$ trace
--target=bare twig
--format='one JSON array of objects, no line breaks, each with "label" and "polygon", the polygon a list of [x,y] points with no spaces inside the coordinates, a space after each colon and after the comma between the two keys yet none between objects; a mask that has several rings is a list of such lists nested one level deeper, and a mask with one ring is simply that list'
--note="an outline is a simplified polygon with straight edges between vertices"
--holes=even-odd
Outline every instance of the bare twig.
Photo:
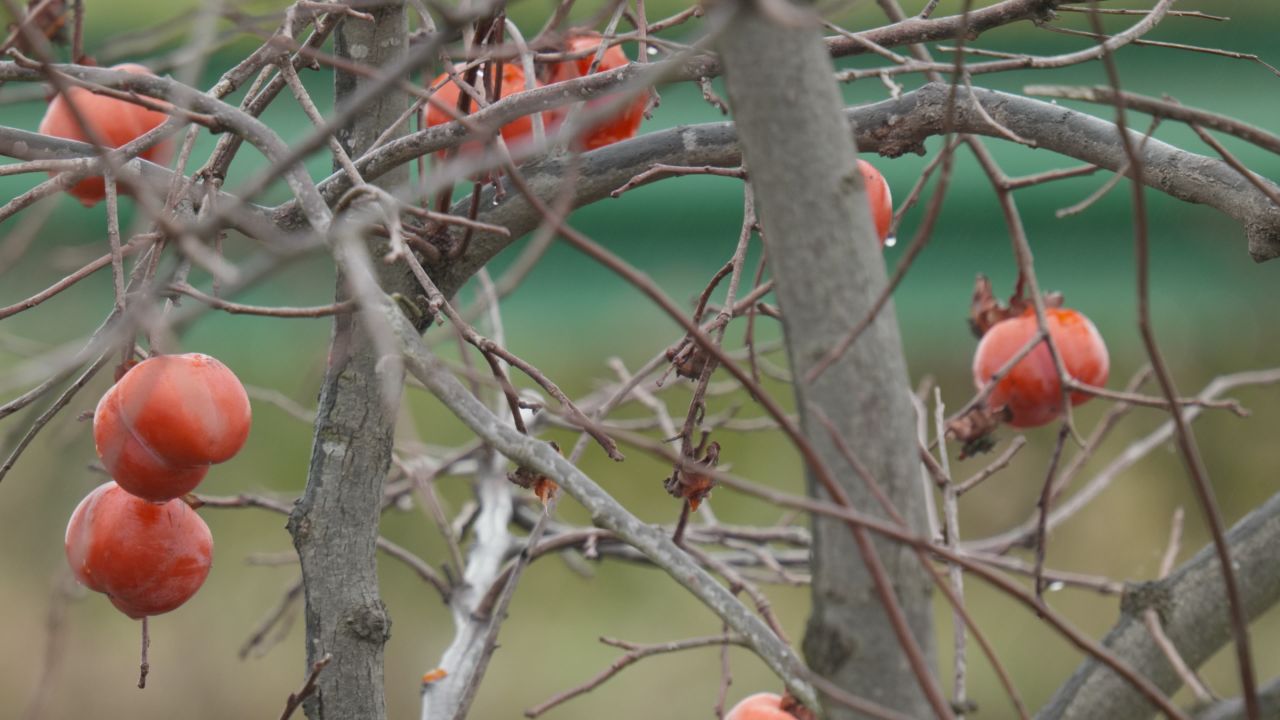
[{"label": "bare twig", "polygon": [[285,707],[279,720],[288,720],[305,699],[315,692],[318,679],[321,672],[332,660],[331,654],[326,654],[313,664],[304,684],[299,690],[291,693],[287,699]]},{"label": "bare twig", "polygon": [[598,687],[632,664],[647,657],[705,647],[735,645],[746,646],[746,642],[740,637],[729,635],[716,635],[662,643],[642,645],[601,637],[599,642],[626,650],[626,652],[615,660],[606,668],[582,684],[556,694],[542,703],[525,710],[524,716],[528,718],[536,718],[557,706]]},{"label": "bare twig", "polygon": [[308,307],[270,307],[246,305],[225,300],[205,293],[187,283],[175,283],[168,286],[169,291],[188,296],[213,308],[233,314],[243,314],[281,318],[314,318],[327,317],[337,314],[354,312],[357,308],[354,300],[347,300],[322,306]]},{"label": "bare twig", "polygon": [[[1220,511],[1197,442],[1182,408],[1175,403],[1178,395],[1173,378],[1157,343],[1150,313],[1148,217],[1143,183],[1139,179],[1142,175],[1142,159],[1126,128],[1126,109],[1123,101],[1116,101],[1116,126],[1120,129],[1124,151],[1133,170],[1131,186],[1134,218],[1134,236],[1137,282],[1138,326],[1158,383],[1169,404],[1178,446],[1212,537],[1228,601],[1237,665],[1248,720],[1261,720],[1247,618]],[[1119,76],[1110,49],[1102,57],[1110,84],[1117,93],[1121,90]],[[1101,35],[1101,25],[1097,15],[1090,15],[1096,33]]]},{"label": "bare twig", "polygon": [[[283,631],[276,633],[272,642],[267,643],[267,637],[276,628],[287,628],[297,602],[301,598],[303,589],[302,578],[298,577],[289,585],[276,605],[260,622],[239,649],[238,656],[242,660],[253,654],[264,653],[283,637]],[[297,563],[296,553],[289,553],[290,562]]]},{"label": "bare twig", "polygon": [[[1147,608],[1143,614],[1143,619],[1152,637],[1181,679],[1190,689],[1198,703],[1205,704],[1212,702],[1215,698],[1196,674],[1187,664],[1163,630],[1161,623],[1159,612],[1156,608]],[[1174,512],[1171,524],[1169,542],[1159,568],[1158,579],[1164,580],[1172,570],[1180,548],[1184,513],[1180,506]]]}]

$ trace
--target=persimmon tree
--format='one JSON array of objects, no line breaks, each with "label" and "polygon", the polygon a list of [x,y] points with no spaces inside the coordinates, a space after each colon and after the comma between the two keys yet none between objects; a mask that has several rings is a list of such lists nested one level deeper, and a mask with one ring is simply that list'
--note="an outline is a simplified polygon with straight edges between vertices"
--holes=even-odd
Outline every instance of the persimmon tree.
[{"label": "persimmon tree", "polygon": [[[4,477],[33,440],[104,369],[177,349],[182,331],[202,312],[334,318],[304,491],[292,503],[264,496],[187,496],[195,508],[260,508],[285,514],[302,573],[307,664],[284,712],[326,718],[385,718],[383,651],[391,622],[378,590],[377,553],[410,565],[452,610],[452,640],[435,667],[423,668],[422,718],[464,718],[479,692],[522,573],[534,560],[565,551],[656,566],[720,619],[709,635],[655,646],[618,642],[623,657],[599,676],[527,710],[531,718],[596,687],[636,660],[709,645],[748,647],[776,674],[783,701],[759,701],[802,717],[954,718],[973,713],[965,669],[977,654],[997,672],[1008,698],[988,715],[1050,718],[1275,717],[1280,683],[1257,678],[1248,624],[1280,599],[1280,571],[1270,551],[1280,539],[1280,494],[1228,528],[1190,423],[1201,413],[1242,411],[1227,391],[1280,380],[1280,369],[1223,376],[1194,396],[1179,391],[1151,324],[1147,196],[1154,191],[1214,208],[1239,223],[1239,250],[1260,262],[1280,256],[1280,187],[1250,170],[1214,137],[1217,132],[1280,154],[1280,137],[1216,112],[1125,90],[1114,54],[1166,23],[1222,20],[1159,0],[1136,9],[1054,0],[926,1],[909,17],[897,0],[876,0],[886,19],[877,27],[841,27],[837,8],[778,0],[717,0],[654,19],[639,0],[582,8],[561,1],[534,32],[510,22],[503,1],[293,2],[258,47],[205,90],[194,84],[224,14],[241,34],[259,27],[218,3],[208,3],[172,76],[96,66],[82,45],[86,16],[80,2],[4,0],[15,20],[3,43],[0,95],[42,85],[70,110],[71,137],[0,125],[1,174],[50,174],[0,207],[8,229],[41,200],[102,176],[107,215],[102,256],[38,293],[0,309],[0,319],[40,311],[43,302],[94,273],[111,271],[116,292],[97,330],[0,407],[0,420],[22,424],[0,470]],[[891,297],[931,239],[960,153],[978,160],[1006,221],[1019,283],[1006,304],[980,279],[970,312],[977,332],[1016,317],[1024,338],[980,378],[972,400],[949,414],[911,387]],[[1042,290],[1015,194],[1024,188],[1099,172],[1131,194],[1137,319],[1151,367],[1118,391],[1070,373],[1059,298]],[[575,400],[503,339],[497,308],[554,241],[566,243],[606,268],[680,325],[682,336],[654,339],[654,358]],[[1052,529],[1087,508],[1116,475],[1168,440],[1175,442],[1213,543],[1176,568],[1177,532],[1159,578],[1143,585],[1059,572],[1044,563]],[[742,229],[692,309],[571,223],[570,212],[647,184],[692,174],[723,176],[743,187]],[[1000,384],[1022,360],[1045,363],[1056,442],[1047,468],[1029,481],[1044,489],[1025,523],[987,538],[961,540],[956,511],[965,493],[1001,471],[1025,443]],[[966,609],[966,587],[977,582],[1009,596],[1087,658],[1043,708],[1027,706],[994,644]],[[808,494],[788,495],[728,469],[717,439],[738,431],[743,420],[706,410],[727,379],[759,424],[787,438],[803,462]],[[887,271],[858,156],[928,154],[930,162],[893,217],[924,207],[894,270]],[[588,451],[624,461],[623,448],[670,462],[671,525],[643,523],[577,465]],[[469,475],[476,502],[459,519],[434,511],[451,557],[420,558],[380,536],[380,519],[389,507],[428,500],[440,475]],[[304,253],[330,256],[339,277],[332,305],[263,308],[234,299]],[[474,433],[474,442],[440,453],[395,445],[402,393],[428,391]],[[1068,12],[1089,18],[1078,50],[1054,56],[1001,52],[983,33],[1033,22],[1048,31]],[[1116,626],[1101,640],[1073,627],[1044,593],[1061,582],[1125,596]],[[661,112],[659,92],[673,83],[693,83],[730,121],[633,134],[640,111]],[[1073,481],[1130,407],[1162,407],[1169,418],[1083,485]],[[1039,84],[1017,95],[982,88],[983,76],[1013,70],[1052,71],[1087,62],[1102,68],[1109,82],[1096,88]],[[712,489],[748,494],[798,513],[785,525],[747,527],[717,520],[705,504]],[[762,585],[809,581],[812,603],[804,638],[787,638]],[[1206,692],[1194,669],[1225,645],[1233,644],[1242,697],[1223,701]],[[991,143],[1017,143],[1060,156],[1064,168],[1015,178],[996,162]],[[163,118],[123,139],[106,131],[90,105],[106,97]],[[315,127],[291,144],[259,117],[272,103],[297,102]],[[1193,128],[1208,149],[1173,147],[1135,125],[1134,113]],[[993,429],[1015,436],[964,481],[949,458],[991,450]],[[886,100],[846,107],[839,82],[883,81]],[[936,596],[954,616],[952,667],[939,664]],[[267,168],[233,187],[225,179],[247,145],[267,159]],[[761,323],[782,323],[785,369],[752,337]],[[1110,407],[1096,428],[1078,428],[1070,406],[1088,397]],[[445,361],[429,338],[432,326],[449,326],[465,362]],[[333,77],[334,105],[319,107],[301,77]],[[133,202],[148,227],[126,233],[118,221],[120,203]],[[563,502],[583,506],[593,525],[576,527],[556,515]],[[504,275],[493,280],[485,267],[529,236]],[[314,178],[301,161],[328,152],[334,172]],[[563,450],[539,436],[568,427],[580,436]],[[645,422],[615,420],[619,406],[647,407]],[[836,70],[836,58],[874,55],[875,64]],[[203,132],[219,138],[208,159],[192,154]],[[231,242],[258,249],[233,263],[222,252]],[[1037,97],[1094,102],[1094,115]],[[1170,699],[1185,684],[1195,691],[1195,710]],[[673,417],[670,387],[693,388]],[[728,327],[746,327],[742,348],[725,343]],[[477,303],[460,305],[460,289],[478,283]],[[751,268],[747,252],[759,242],[766,260]],[[266,193],[282,186],[290,198],[269,206]],[[715,710],[727,708],[727,670]],[[792,399],[769,389],[788,382]]]}]

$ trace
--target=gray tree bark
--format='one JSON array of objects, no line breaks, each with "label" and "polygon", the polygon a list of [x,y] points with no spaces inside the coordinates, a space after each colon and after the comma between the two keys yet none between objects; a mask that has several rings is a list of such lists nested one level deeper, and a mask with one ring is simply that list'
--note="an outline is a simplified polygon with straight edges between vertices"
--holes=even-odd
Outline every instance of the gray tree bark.
[{"label": "gray tree bark", "polygon": [[[1227,700],[1223,700],[1209,706],[1195,716],[1195,720],[1245,720],[1246,716],[1244,704],[1242,698],[1234,698]],[[1259,688],[1259,706],[1262,717],[1267,718],[1280,717],[1280,677]]]},{"label": "gray tree bark", "polygon": [[[1126,593],[1121,619],[1103,640],[1105,646],[1132,666],[1140,670],[1166,694],[1173,694],[1183,682],[1149,633],[1142,618],[1146,608],[1157,609],[1165,633],[1191,668],[1199,667],[1232,638],[1220,567],[1214,549],[1210,544],[1163,581],[1141,585]],[[1280,574],[1276,573],[1275,549],[1280,543],[1280,493],[1239,521],[1227,534],[1246,612],[1251,621],[1280,601]],[[1131,720],[1152,717],[1156,710],[1132,687],[1093,659],[1085,660],[1036,717],[1040,720]],[[1271,686],[1267,702],[1278,703],[1276,685]]]},{"label": "gray tree bark", "polygon": [[[305,701],[304,710],[310,720],[379,720],[385,717],[383,653],[391,622],[379,592],[375,555],[384,480],[389,467],[397,408],[384,397],[384,387],[402,388],[402,370],[398,363],[381,363],[367,317],[357,313],[335,316],[329,362],[321,391],[306,489],[288,522],[300,558],[305,590],[307,665],[331,655],[331,662],[319,675],[316,691]],[[347,18],[335,32],[335,54],[377,67],[389,65],[406,53],[408,22],[402,5],[394,3],[374,8],[360,7],[375,16],[375,22]],[[385,92],[337,136],[352,157],[365,152],[385,129],[391,126],[408,105],[402,92]],[[335,81],[336,102],[341,106],[367,79],[338,70]],[[391,188],[408,180],[407,165],[379,178],[378,184]],[[405,273],[384,271],[379,280],[389,293],[399,290]],[[367,248],[374,259],[386,252],[381,241],[370,239]],[[344,278],[339,276],[337,296],[340,301],[353,295]]]},{"label": "gray tree bark", "polygon": [[[867,312],[886,283],[886,275],[831,64],[816,26],[801,28],[776,25],[745,2],[719,42],[730,102],[755,195],[771,272],[775,279],[792,373],[799,379]],[[797,381],[795,391],[805,433],[859,510],[876,510],[870,490],[851,471],[815,411],[826,415],[919,533],[925,530],[924,500],[905,362],[894,313],[888,306],[843,357],[810,385]],[[812,609],[802,648],[811,667],[843,688],[914,718],[933,714],[873,587],[873,582],[846,524],[830,519],[814,519]],[[934,648],[930,581],[911,550],[883,541],[875,543],[915,637],[933,669]],[[859,718],[859,714],[830,702],[826,709],[831,718]],[[810,473],[810,494],[829,500]]]}]

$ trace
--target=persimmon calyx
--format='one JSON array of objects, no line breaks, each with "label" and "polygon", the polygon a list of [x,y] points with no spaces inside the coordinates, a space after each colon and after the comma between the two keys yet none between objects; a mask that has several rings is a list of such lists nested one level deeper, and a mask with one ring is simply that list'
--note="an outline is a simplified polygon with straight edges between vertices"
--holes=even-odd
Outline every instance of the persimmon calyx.
[{"label": "persimmon calyx", "polygon": [[[519,487],[529,490],[539,499],[545,508],[554,497],[559,489],[559,485],[546,475],[532,468],[521,465],[507,475],[508,480]],[[561,448],[553,441],[548,441],[549,445],[559,454],[563,456]]]},{"label": "persimmon calyx", "polygon": [[[979,274],[976,279],[970,309],[969,320],[970,328],[976,337],[981,338],[993,326],[1001,321],[1022,315],[1034,306],[1032,299],[1025,297],[1023,282],[1019,282],[1013,294],[1006,303],[1002,303],[995,297],[990,280],[985,275]],[[1053,292],[1043,294],[1045,308],[1063,308],[1064,297],[1061,293]]]},{"label": "persimmon calyx", "polygon": [[702,457],[694,462],[695,468],[677,468],[664,482],[664,487],[671,496],[688,502],[692,511],[696,511],[704,499],[708,497],[717,484],[712,473],[700,471],[702,467],[708,470],[717,467],[720,456],[720,445],[714,441],[708,444]]}]

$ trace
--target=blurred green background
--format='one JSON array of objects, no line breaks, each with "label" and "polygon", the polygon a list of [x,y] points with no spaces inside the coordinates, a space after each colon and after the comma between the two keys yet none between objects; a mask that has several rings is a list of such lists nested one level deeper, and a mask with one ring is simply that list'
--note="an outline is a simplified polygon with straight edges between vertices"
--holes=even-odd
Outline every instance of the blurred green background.
[{"label": "blurred green background", "polygon": [[[136,690],[138,628],[97,595],[77,596],[60,619],[56,666],[43,718],[174,718],[275,717],[304,674],[301,618],[267,656],[238,661],[236,651],[296,576],[295,566],[249,566],[246,555],[291,551],[283,517],[257,510],[204,510],[217,542],[216,567],[204,589],[187,606],[153,621],[150,687]],[[550,557],[526,572],[472,717],[509,718],[601,670],[619,653],[596,642],[601,635],[646,642],[717,633],[720,623],[658,571],[602,562],[588,581]],[[1280,265],[1251,262],[1240,227],[1213,211],[1151,193],[1153,312],[1157,334],[1185,395],[1219,374],[1280,364],[1280,333],[1273,318]],[[100,478],[84,468],[94,459],[89,427],[75,417],[91,409],[108,382],[101,376],[42,434],[0,489],[0,717],[20,717],[46,661],[50,598],[66,577],[60,539],[72,507]],[[558,245],[502,308],[510,348],[549,372],[572,396],[591,391],[614,355],[633,369],[678,337],[677,327],[610,272]],[[998,206],[976,164],[962,152],[938,230],[894,299],[914,382],[934,375],[953,409],[969,398],[972,340],[964,320],[975,273],[987,273],[1004,296],[1016,273]],[[1054,210],[1076,203],[1107,180],[1100,174],[1021,191],[1017,199],[1033,245],[1040,281],[1093,319],[1112,349],[1112,387],[1119,387],[1145,362],[1136,327],[1131,215],[1124,184],[1080,215],[1056,220]],[[667,180],[578,212],[574,223],[646,272],[678,299],[690,299],[732,252],[741,216],[741,189],[735,180],[692,178]],[[1149,579],[1157,568],[1174,507],[1188,508],[1184,559],[1207,540],[1178,457],[1170,446],[1142,461],[1089,509],[1051,536],[1050,566],[1126,579]],[[182,339],[183,349],[217,354],[249,385],[275,389],[305,406],[314,406],[325,357],[329,321],[268,319],[208,313]],[[1276,132],[1280,79],[1253,62],[1151,47],[1128,47],[1118,55],[1125,88],[1223,112]],[[1279,488],[1274,428],[1280,421],[1280,392],[1252,387],[1232,394],[1254,411],[1249,420],[1211,411],[1195,424],[1226,518],[1232,522]],[[718,652],[709,649],[642,661],[609,684],[546,715],[551,718],[710,717],[719,677]],[[383,561],[383,593],[394,622],[387,652],[387,701],[392,718],[415,717],[420,674],[433,668],[454,630],[438,597],[399,563]],[[30,359],[92,331],[111,303],[110,275],[104,271],[40,307],[0,323],[0,386],[6,399],[29,387]],[[1019,606],[970,579],[971,611],[990,635],[1031,707],[1040,704],[1077,664],[1080,655]],[[215,495],[257,491],[293,497],[302,489],[310,446],[309,427],[267,403],[255,402],[255,428],[243,453],[213,471],[201,490]],[[0,307],[22,299],[105,250],[105,212],[60,196],[28,253],[0,266]],[[145,29],[186,13],[192,0],[158,6],[144,0],[88,0],[87,50],[105,60],[163,63],[186,40],[184,20],[163,31]],[[1041,428],[1010,469],[967,497],[961,511],[964,536],[979,537],[1018,523],[1033,510],[1054,433]],[[1274,7],[1246,0],[1179,5],[1232,17],[1231,23],[1168,17],[1151,38],[1258,53],[1275,65]],[[632,510],[652,522],[672,522],[678,510],[659,484],[670,470],[632,450],[625,465],[613,465],[592,448],[583,467]],[[797,456],[776,436],[719,437],[736,472],[794,492],[802,490]],[[296,264],[239,299],[260,304],[322,304],[332,297],[331,263],[319,256]],[[387,513],[385,535],[438,565],[447,555],[428,517],[417,508]],[[1021,24],[982,36],[981,47],[1046,55],[1083,47],[1086,42]],[[1117,600],[1070,588],[1052,595],[1051,603],[1088,632],[1100,634],[1116,619]],[[406,406],[420,439],[433,445],[461,444],[468,436],[429,396],[410,390]],[[693,87],[669,87],[645,130],[721,119]],[[1029,83],[1104,84],[1103,68],[1096,63],[1049,73],[1022,72],[976,78],[976,85],[1016,91]],[[29,87],[0,86],[0,123],[34,130],[44,109]],[[1072,165],[1074,161],[993,140],[999,162],[1013,175]],[[722,490],[713,498],[716,513],[726,523],[776,522],[778,510]],[[1261,677],[1280,674],[1280,617],[1274,611],[1255,625],[1255,652]],[[731,700],[779,685],[753,656],[734,649]],[[971,690],[984,718],[1012,715],[985,661],[971,661]],[[1088,467],[1095,469],[1161,420],[1160,412],[1137,409]],[[808,605],[805,589],[769,589],[791,638],[801,638]],[[307,134],[307,121],[291,98],[282,97],[263,118],[288,141]],[[876,159],[899,199],[904,198],[927,158]],[[1263,176],[1280,177],[1280,160],[1224,137],[1223,143]],[[213,55],[201,84],[206,88],[254,43],[242,38]],[[1225,696],[1238,692],[1231,658],[1222,652],[1205,670],[1210,683]],[[511,9],[530,34],[555,4],[549,0],[524,0]],[[1197,152],[1208,152],[1188,129],[1167,122],[1155,136]],[[850,104],[881,100],[887,90],[876,80],[845,87]],[[864,1],[840,16],[847,28],[879,23],[874,6]],[[262,166],[260,157],[245,149],[227,183],[229,190]],[[444,478],[439,488],[452,509],[469,497],[464,479]],[[36,184],[38,177],[0,177],[0,198],[9,199]],[[947,678],[950,613],[939,603],[939,645]],[[322,108],[332,103],[326,74],[304,74]],[[3,423],[6,449],[35,416],[24,412]],[[679,2],[648,0],[650,19],[678,11]],[[1087,430],[1105,408],[1095,400],[1076,415]],[[102,51],[109,37],[133,33],[118,55]],[[328,156],[318,152],[308,163],[314,177],[327,175]],[[1064,13],[1060,25],[1086,29],[1085,15]],[[569,500],[560,509],[570,522],[588,520]],[[688,392],[680,386],[667,395],[677,415]],[[21,216],[0,226],[0,243],[24,223]],[[202,163],[214,141],[205,134],[192,159]],[[982,459],[954,465],[961,478],[981,467]],[[227,251],[235,259],[253,248],[234,238]],[[243,10],[263,13],[284,3],[255,3]],[[1109,17],[1107,27],[1118,31],[1134,19]],[[921,216],[916,210],[902,224],[908,237]],[[762,322],[762,338],[777,338],[776,324]],[[901,256],[902,244],[885,252],[891,268]],[[864,66],[877,61],[860,57],[841,66]]]}]

